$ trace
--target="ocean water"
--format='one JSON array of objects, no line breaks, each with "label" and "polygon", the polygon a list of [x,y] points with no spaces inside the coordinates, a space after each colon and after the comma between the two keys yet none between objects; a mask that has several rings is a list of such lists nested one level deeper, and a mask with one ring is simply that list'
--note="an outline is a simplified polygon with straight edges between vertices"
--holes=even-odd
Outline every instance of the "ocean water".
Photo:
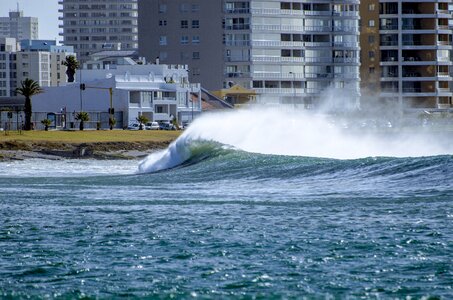
[{"label": "ocean water", "polygon": [[199,119],[174,143],[164,151],[152,154],[142,161],[46,160],[0,162],[0,298],[183,298],[219,298],[396,299],[453,299],[453,154],[450,135],[415,131],[405,133],[395,128],[355,128],[325,118],[258,111],[242,111],[234,113],[208,115]]}]

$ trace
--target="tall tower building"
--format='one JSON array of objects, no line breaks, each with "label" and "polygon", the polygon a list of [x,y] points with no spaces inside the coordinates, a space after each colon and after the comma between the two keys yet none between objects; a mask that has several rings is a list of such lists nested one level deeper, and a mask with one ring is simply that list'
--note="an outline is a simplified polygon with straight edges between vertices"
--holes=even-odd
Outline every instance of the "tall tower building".
[{"label": "tall tower building", "polygon": [[0,17],[0,37],[7,37],[14,38],[19,41],[25,39],[38,39],[38,19],[34,17],[23,17],[23,11],[20,11],[18,7],[18,10],[9,12],[9,17]]},{"label": "tall tower building", "polygon": [[137,4],[137,0],[59,0],[59,4],[63,7],[60,10],[62,23],[59,27],[63,29],[62,35],[64,45],[73,46],[79,60],[83,62],[87,60],[90,54],[108,49],[117,50],[138,50],[138,34],[137,21],[138,17]]},{"label": "tall tower building", "polygon": [[261,95],[260,102],[275,103],[302,104],[306,106],[316,105],[326,90],[334,89],[338,92],[344,91],[350,104],[356,105],[359,95],[359,1],[305,0],[280,1],[270,0],[233,0],[211,1],[181,0],[139,0],[140,55],[145,56],[150,60],[158,57],[161,62],[188,64],[194,81],[201,82],[203,86],[209,89],[219,89],[238,84],[246,88],[253,88]]},{"label": "tall tower building", "polygon": [[361,2],[360,10],[362,19],[361,36],[361,45],[362,49],[361,58],[362,92],[373,94],[403,110],[452,108],[452,78],[451,74],[453,62],[451,55],[453,48],[451,39],[453,31],[449,23],[453,20],[449,7],[453,2],[449,0],[432,1],[400,0],[366,0]]}]

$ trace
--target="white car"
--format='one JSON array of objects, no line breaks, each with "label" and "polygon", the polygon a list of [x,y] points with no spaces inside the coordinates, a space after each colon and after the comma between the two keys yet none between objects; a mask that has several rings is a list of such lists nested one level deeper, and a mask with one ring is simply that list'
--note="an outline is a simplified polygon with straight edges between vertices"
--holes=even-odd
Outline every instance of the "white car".
[{"label": "white car", "polygon": [[149,122],[145,124],[145,129],[148,130],[159,130],[160,128],[159,124],[157,123],[159,122]]},{"label": "white car", "polygon": [[139,130],[139,126],[141,126],[137,123],[133,123],[131,124],[126,128],[129,130]]}]

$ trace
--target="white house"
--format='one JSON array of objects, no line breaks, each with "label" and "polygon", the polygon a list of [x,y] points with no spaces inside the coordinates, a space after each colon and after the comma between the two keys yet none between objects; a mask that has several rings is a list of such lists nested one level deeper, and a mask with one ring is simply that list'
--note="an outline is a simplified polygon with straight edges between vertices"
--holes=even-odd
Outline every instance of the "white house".
[{"label": "white house", "polygon": [[76,76],[77,82],[66,86],[45,88],[44,93],[33,96],[33,121],[36,128],[40,128],[42,119],[49,118],[54,121],[53,127],[67,128],[76,127],[75,114],[82,111],[90,113],[90,120],[86,127],[91,128],[99,127],[104,128],[109,128],[109,118],[112,112],[116,122],[116,128],[123,128],[134,122],[139,115],[146,115],[150,121],[171,121],[174,117],[181,123],[191,122],[193,118],[201,112],[201,84],[188,82],[188,70],[186,65],[168,65],[150,64],[148,65],[120,65],[113,69],[107,66],[103,69],[85,70],[78,70]]}]

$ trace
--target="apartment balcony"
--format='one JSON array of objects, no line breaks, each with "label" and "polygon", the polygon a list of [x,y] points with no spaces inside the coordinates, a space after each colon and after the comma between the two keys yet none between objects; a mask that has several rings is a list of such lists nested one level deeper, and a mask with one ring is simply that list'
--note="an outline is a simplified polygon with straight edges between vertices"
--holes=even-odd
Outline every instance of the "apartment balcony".
[{"label": "apartment balcony", "polygon": [[305,79],[305,74],[303,73],[253,73],[252,76],[253,79],[272,79],[283,80],[281,79],[290,80],[294,80],[298,79],[299,81]]},{"label": "apartment balcony", "polygon": [[251,77],[251,73],[249,72],[228,72],[223,75],[227,78],[249,78]]},{"label": "apartment balcony", "polygon": [[151,102],[151,106],[152,108],[152,104],[157,105],[172,105],[176,104],[176,98],[174,97],[163,97],[161,98],[156,98]]},{"label": "apartment balcony", "polygon": [[295,32],[316,32],[325,33],[332,32],[332,27],[330,26],[303,26],[281,25],[253,25],[252,24],[251,29],[255,31],[273,31],[280,32],[284,31]]},{"label": "apartment balcony", "polygon": [[224,9],[224,13],[227,14],[249,14],[251,10],[249,9],[251,8],[235,8],[231,9]]},{"label": "apartment balcony", "polygon": [[252,56],[252,59],[250,59],[254,62],[260,62],[279,63],[302,63],[306,60],[302,57],[287,57],[269,56]]},{"label": "apartment balcony", "polygon": [[251,45],[251,41],[247,40],[242,40],[244,41],[239,40],[237,41],[225,41],[225,46],[234,47],[246,47]]},{"label": "apartment balcony", "polygon": [[359,64],[359,58],[353,57],[335,57],[334,59],[333,57],[333,62],[336,63],[354,64]]},{"label": "apartment balcony", "polygon": [[251,45],[255,47],[279,47],[277,48],[285,47],[289,47],[302,48],[308,43],[305,43],[301,41],[253,41],[252,40]]},{"label": "apartment balcony", "polygon": [[334,26],[333,29],[334,32],[340,32],[355,33],[359,34],[359,28],[354,26]]},{"label": "apartment balcony", "polygon": [[310,96],[317,95],[321,94],[323,90],[322,89],[306,88],[254,88],[255,91],[259,94],[267,94],[280,95],[293,96],[291,95],[300,96]]},{"label": "apartment balcony", "polygon": [[235,24],[233,25],[224,25],[223,29],[224,28],[226,30],[250,30],[250,27],[252,27],[248,24]]}]

